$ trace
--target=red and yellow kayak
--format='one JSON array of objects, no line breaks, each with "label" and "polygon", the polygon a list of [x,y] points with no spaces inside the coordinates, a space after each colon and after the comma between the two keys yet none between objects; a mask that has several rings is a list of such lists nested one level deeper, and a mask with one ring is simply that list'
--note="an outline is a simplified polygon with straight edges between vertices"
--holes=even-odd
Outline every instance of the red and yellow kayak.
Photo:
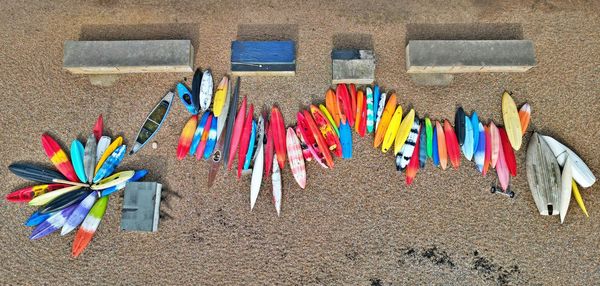
[{"label": "red and yellow kayak", "polygon": [[177,156],[178,160],[182,160],[188,153],[190,148],[194,133],[196,129],[198,120],[198,115],[192,115],[185,125],[181,133],[177,149]]},{"label": "red and yellow kayak", "polygon": [[45,152],[48,157],[52,162],[59,172],[63,174],[69,181],[74,182],[79,182],[78,178],[72,165],[69,159],[66,154],[60,146],[50,135],[46,133],[42,135],[42,145]]},{"label": "red and yellow kayak", "polygon": [[336,156],[340,157],[342,155],[341,144],[339,139],[336,135],[329,122],[320,110],[314,105],[310,105],[310,110],[314,120],[316,124],[324,138],[326,143],[329,150],[333,152]]},{"label": "red and yellow kayak", "polygon": [[491,164],[491,153],[492,145],[491,138],[490,129],[488,126],[484,126],[485,136],[485,152],[483,169],[482,174],[484,176],[486,175],[488,171]]},{"label": "red and yellow kayak", "polygon": [[39,185],[27,187],[17,190],[6,195],[5,198],[8,201],[18,203],[25,203],[30,201],[34,198],[41,195],[55,190],[64,188],[70,186],[65,184],[46,184],[42,185]]}]

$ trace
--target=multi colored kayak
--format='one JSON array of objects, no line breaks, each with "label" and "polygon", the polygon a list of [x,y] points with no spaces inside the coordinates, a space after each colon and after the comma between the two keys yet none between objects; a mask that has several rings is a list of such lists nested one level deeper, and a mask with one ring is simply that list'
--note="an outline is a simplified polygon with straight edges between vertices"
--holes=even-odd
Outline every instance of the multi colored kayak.
[{"label": "multi colored kayak", "polygon": [[240,179],[241,177],[241,173],[243,169],[247,152],[248,152],[250,142],[250,138],[253,130],[253,116],[254,108],[252,103],[250,106],[244,122],[243,129],[239,145],[240,145],[238,156],[238,167],[237,178]]},{"label": "multi colored kayak", "polygon": [[28,204],[31,206],[40,206],[45,205],[59,197],[70,192],[72,192],[78,190],[82,188],[81,186],[67,186],[69,187],[64,187],[53,191],[51,192],[47,192],[31,199]]},{"label": "multi colored kayak", "polygon": [[[426,149],[427,145],[426,125],[425,120],[421,120],[421,129],[419,137],[419,141],[416,143],[419,144],[419,152],[414,154],[418,154],[418,155],[419,161],[418,159],[419,165],[418,163],[419,168],[424,168],[426,163],[427,155],[427,151]],[[415,155],[412,156],[415,157]],[[410,161],[409,164],[410,166]]]},{"label": "multi colored kayak", "polygon": [[[208,130],[208,134],[206,142],[206,145],[203,157],[206,160],[211,156],[214,150],[216,143],[217,138],[218,118],[214,117],[213,116],[211,123],[210,129]],[[199,153],[198,155],[197,153],[197,159],[198,157]]]},{"label": "multi colored kayak", "polygon": [[334,132],[332,127],[329,122],[326,118],[316,106],[310,104],[310,110],[314,120],[316,124],[324,138],[328,148],[331,151],[338,157],[342,156],[342,152],[341,143],[339,139]]},{"label": "multi colored kayak", "polygon": [[436,129],[434,125],[432,137],[432,160],[435,166],[440,166],[440,160],[438,146],[438,142],[437,127]]},{"label": "multi colored kayak", "polygon": [[418,171],[419,167],[420,155],[421,151],[420,149],[422,144],[420,143],[421,138],[421,134],[422,134],[426,133],[421,129],[425,129],[424,128],[420,128],[418,132],[417,138],[414,147],[413,155],[412,155],[408,164],[406,168],[406,181],[407,185],[411,185]]},{"label": "multi colored kayak", "polygon": [[[394,153],[397,154],[400,150],[404,146],[406,141],[412,132],[416,132],[414,131],[415,126],[414,122],[416,118],[415,117],[415,112],[412,108],[402,121],[398,129],[395,140],[394,147]],[[415,139],[413,143],[417,140]],[[419,126],[420,128],[420,123]]]},{"label": "multi colored kayak", "polygon": [[[233,160],[235,157],[241,138],[245,120],[246,112],[247,99],[245,96],[235,118],[235,122],[233,126],[233,132],[231,136],[230,146],[229,153],[229,157],[227,161],[227,170],[231,170],[233,164]],[[239,157],[238,160],[242,160]]]},{"label": "multi colored kayak", "polygon": [[522,137],[523,133],[521,128],[521,124],[516,106],[514,101],[508,92],[504,91],[502,98],[502,108],[503,120],[507,134],[508,138],[513,149],[519,150],[522,143]]},{"label": "multi colored kayak", "polygon": [[40,207],[38,211],[43,214],[48,213],[56,212],[66,208],[72,205],[77,204],[86,196],[91,192],[87,189],[79,189],[64,194],[56,198],[44,206]]},{"label": "multi colored kayak", "polygon": [[[395,141],[397,133],[402,120],[403,111],[401,105],[397,105],[396,109],[391,118],[386,129],[381,148],[382,152],[386,153]],[[406,135],[408,136],[408,132]]]},{"label": "multi colored kayak", "polygon": [[[189,150],[189,154],[190,156],[194,156],[195,155],[203,135],[206,124],[210,115],[211,115],[210,112],[204,112],[199,122],[195,128]],[[209,127],[210,125],[212,123],[209,123]]]},{"label": "multi colored kayak", "polygon": [[111,182],[111,186],[113,184],[115,185],[108,187],[107,187],[101,190],[100,194],[101,198],[103,196],[107,196],[115,192],[125,188],[127,183],[139,181],[141,179],[148,173],[148,170],[144,169],[140,169],[140,170],[135,171],[133,176],[127,180],[122,180],[121,176],[122,177],[126,177],[126,173],[121,172],[119,173],[118,184],[114,184],[114,183],[115,182]]},{"label": "multi colored kayak", "polygon": [[[448,120],[444,120],[444,131],[448,156],[452,165],[456,169],[458,169],[460,162],[460,148],[456,136],[455,132]],[[464,116],[463,119],[464,121]]]},{"label": "multi colored kayak", "polygon": [[77,205],[73,205],[71,206],[53,214],[53,215],[49,216],[48,219],[36,226],[29,238],[32,240],[40,239],[56,231],[61,228],[65,223],[67,219],[72,213]]},{"label": "multi colored kayak", "polygon": [[531,112],[531,108],[529,104],[525,103],[519,110],[519,118],[521,126],[522,134],[524,135],[528,127],[530,120]]},{"label": "multi colored kayak", "polygon": [[252,172],[251,181],[250,204],[252,210],[255,204],[261,187],[263,175],[264,163],[264,147],[266,138],[265,135],[265,127],[264,116],[260,116],[258,120],[257,127],[257,145],[256,154],[254,158],[254,164]]},{"label": "multi colored kayak", "polygon": [[[382,113],[383,109],[382,109],[385,104],[386,99],[384,95],[382,99],[380,89],[378,85],[375,85],[373,89],[373,106],[374,124],[375,130],[374,128],[375,131],[377,127],[377,123],[379,120],[380,114]],[[383,101],[383,104],[380,102]]]},{"label": "multi colored kayak", "polygon": [[479,142],[479,120],[478,115],[474,110],[470,118],[471,126],[473,130],[473,154],[475,154],[477,150]]},{"label": "multi colored kayak", "polygon": [[[380,98],[378,102],[379,102],[379,106],[377,107],[377,111],[375,123],[375,130],[379,129],[379,127],[386,103],[386,99],[387,97],[386,93],[382,93]],[[394,108],[396,103],[394,100]]]},{"label": "multi colored kayak", "polygon": [[281,170],[285,166],[286,156],[286,142],[285,125],[284,120],[280,111],[278,107],[273,106],[271,110],[270,124],[273,129],[273,139],[274,147],[278,163]]},{"label": "multi colored kayak", "polygon": [[126,145],[121,145],[109,156],[101,167],[95,175],[92,183],[98,183],[102,179],[107,176],[113,173],[113,172],[123,159],[126,152]]},{"label": "multi colored kayak", "polygon": [[42,135],[42,145],[45,152],[48,157],[52,162],[57,169],[61,173],[70,181],[77,182],[78,178],[68,157],[61,147],[59,145],[49,134],[46,133]]},{"label": "multi colored kayak", "polygon": [[84,145],[78,140],[76,139],[72,141],[70,153],[71,153],[71,158],[75,172],[80,182],[87,182],[87,179],[84,167]]},{"label": "multi colored kayak", "polygon": [[438,152],[440,165],[443,170],[446,170],[448,162],[448,155],[447,151],[446,140],[444,130],[442,126],[439,121],[436,121],[436,130],[438,146]]},{"label": "multi colored kayak", "polygon": [[72,213],[67,219],[61,230],[61,235],[65,235],[69,233],[80,225],[83,221],[98,198],[98,194],[95,192],[91,192],[78,204]]},{"label": "multi colored kayak", "polygon": [[92,239],[105,213],[107,206],[108,200],[108,196],[100,198],[96,201],[85,218],[77,232],[74,241],[72,249],[72,253],[73,257],[78,257],[85,249],[89,243]]},{"label": "multi colored kayak", "polygon": [[192,104],[196,111],[196,115],[200,109],[200,89],[202,80],[202,76],[203,74],[201,69],[197,68],[194,74],[192,82],[192,91],[191,95]]},{"label": "multi colored kayak", "polygon": [[177,90],[178,95],[181,101],[186,109],[190,114],[194,115],[198,113],[197,109],[192,101],[192,95],[188,88],[182,83],[178,83],[176,88]]},{"label": "multi colored kayak", "polygon": [[327,119],[338,137],[339,137],[339,130],[333,118],[329,112],[329,111],[324,105],[320,104],[319,107],[319,109]]},{"label": "multi colored kayak", "polygon": [[433,137],[434,139],[433,132],[433,127],[431,121],[428,117],[425,118],[426,138],[427,138],[426,145],[426,153],[428,158],[432,158],[433,154]]},{"label": "multi colored kayak", "polygon": [[227,76],[226,77],[225,75],[219,84],[215,93],[213,105],[213,112],[215,117],[219,117],[224,109],[226,101],[228,90],[229,80]]},{"label": "multi colored kayak", "polygon": [[[130,152],[130,156],[136,153],[147,143],[156,135],[163,123],[169,112],[174,95],[173,92],[169,91],[154,108],[147,117],[144,123],[140,129],[136,138],[135,144]],[[192,99],[194,98],[192,91]]]},{"label": "multi colored kayak", "polygon": [[27,187],[17,190],[6,195],[5,198],[7,201],[17,203],[26,203],[30,201],[34,198],[39,196],[43,194],[67,187],[70,185],[62,184],[45,184],[43,185],[39,185]]},{"label": "multi colored kayak", "polygon": [[212,75],[210,69],[208,69],[204,71],[202,78],[200,87],[199,100],[200,110],[203,111],[207,111],[210,106],[212,100],[213,92],[213,80]]},{"label": "multi colored kayak", "polygon": [[[420,122],[418,118],[414,118],[412,126],[410,132],[407,139],[406,139],[405,143],[399,150],[396,154],[396,166],[398,171],[404,170],[413,156],[416,144],[419,138],[420,127]],[[417,156],[417,163],[418,161],[418,153]]]},{"label": "multi colored kayak", "polygon": [[253,158],[255,145],[256,144],[257,128],[257,124],[255,120],[252,120],[252,128],[247,153],[245,154],[245,158],[244,162],[243,169],[242,171],[249,170],[250,168],[251,162]]},{"label": "multi colored kayak", "polygon": [[[396,100],[396,95],[392,94],[384,108],[379,109],[381,112],[381,118],[378,122],[381,124],[377,124],[376,129],[374,143],[374,148],[378,148],[382,143],[385,138],[386,133],[390,122],[392,118],[397,105]],[[385,98],[384,95],[383,102]]]},{"label": "multi colored kayak", "polygon": [[119,185],[126,182],[132,178],[135,174],[135,171],[131,170],[127,170],[129,171],[123,171],[115,173],[108,177],[104,178],[91,186],[90,187],[91,190],[102,190],[115,186]]},{"label": "multi colored kayak", "polygon": [[123,139],[120,135],[109,145],[105,151],[96,164],[95,168],[94,169],[94,174],[96,174],[100,168],[104,163],[109,156],[120,146],[122,145]]},{"label": "multi colored kayak", "polygon": [[296,181],[303,190],[306,185],[306,173],[304,161],[298,138],[294,131],[290,126],[287,130],[286,140],[287,148],[287,153],[290,164],[291,171]]},{"label": "multi colored kayak", "polygon": [[198,120],[198,115],[192,115],[185,125],[181,133],[177,149],[177,159],[182,160],[188,154],[196,127]]},{"label": "multi colored kayak", "polygon": [[375,115],[373,106],[374,104],[373,92],[371,88],[372,87],[366,87],[366,109],[367,107],[366,113],[367,117],[366,122],[366,128],[368,133],[372,133],[374,131],[375,119]]},{"label": "multi colored kayak", "polygon": [[[196,159],[198,159],[202,158],[205,152],[206,147],[208,140],[208,138],[213,121],[214,116],[210,113],[202,129],[201,137],[196,150],[195,151]],[[211,112],[207,112],[205,113],[209,113]]]},{"label": "multi colored kayak", "polygon": [[506,164],[508,169],[511,176],[516,176],[517,172],[517,168],[515,155],[513,149],[509,147],[511,147],[508,137],[504,128],[499,128],[501,141]]}]

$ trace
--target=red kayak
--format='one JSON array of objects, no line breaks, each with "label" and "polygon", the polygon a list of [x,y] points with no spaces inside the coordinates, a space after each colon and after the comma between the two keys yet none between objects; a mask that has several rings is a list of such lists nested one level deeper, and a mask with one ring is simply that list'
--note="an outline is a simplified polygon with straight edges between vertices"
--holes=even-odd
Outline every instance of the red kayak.
[{"label": "red kayak", "polygon": [[357,107],[355,125],[355,129],[357,133],[358,133],[360,137],[364,137],[364,136],[366,132],[366,123],[367,119],[366,118],[367,114],[366,107],[367,109],[366,97],[363,91],[359,90],[357,94]]},{"label": "red kayak", "polygon": [[411,185],[418,171],[419,167],[420,142],[421,133],[424,128],[420,128],[418,134],[416,142],[414,147],[413,154],[406,168],[406,181],[407,185]]},{"label": "red kayak", "polygon": [[517,172],[517,167],[515,155],[511,144],[510,143],[507,133],[505,129],[506,128],[498,128],[500,132],[501,141],[502,143],[502,147],[507,167],[511,176],[516,176]]},{"label": "red kayak", "polygon": [[93,129],[93,133],[96,139],[96,142],[98,142],[102,136],[103,130],[103,118],[102,114],[100,114],[95,124]]},{"label": "red kayak", "polygon": [[250,104],[247,115],[246,116],[240,141],[240,146],[238,156],[238,166],[237,179],[241,178],[241,174],[245,161],[246,154],[248,151],[252,129],[253,115],[254,109],[253,104]]},{"label": "red kayak", "polygon": [[444,132],[446,141],[446,145],[448,154],[448,158],[450,159],[451,163],[455,169],[458,169],[460,162],[460,149],[454,128],[452,126],[446,119],[444,122]]},{"label": "red kayak", "polygon": [[324,156],[320,151],[318,146],[317,146],[315,138],[306,121],[302,112],[297,112],[297,132],[300,133],[300,137],[303,139],[307,146],[309,152],[312,158],[314,158],[317,162],[326,167],[322,160]]},{"label": "red kayak", "polygon": [[351,105],[350,113],[348,116],[351,123],[350,124],[351,127],[354,127],[354,123],[356,122],[357,118],[355,117],[357,110],[357,92],[356,87],[354,84],[350,84],[349,93],[350,107]]},{"label": "red kayak", "polygon": [[336,91],[336,94],[338,98],[341,102],[340,103],[341,106],[337,106],[340,110],[345,116],[348,121],[349,126],[354,126],[354,119],[352,115],[352,108],[350,100],[350,97],[347,88],[345,84],[338,84]]},{"label": "red kayak", "polygon": [[277,159],[279,165],[281,170],[283,170],[285,166],[286,158],[286,136],[285,125],[284,120],[280,111],[278,107],[273,106],[271,112],[271,125],[273,129],[273,139],[275,151]]}]

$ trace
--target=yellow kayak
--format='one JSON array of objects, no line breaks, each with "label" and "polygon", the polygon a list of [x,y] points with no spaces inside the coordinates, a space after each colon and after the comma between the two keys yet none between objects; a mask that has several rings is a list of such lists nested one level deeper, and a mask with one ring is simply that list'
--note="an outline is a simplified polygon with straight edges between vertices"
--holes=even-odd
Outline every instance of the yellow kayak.
[{"label": "yellow kayak", "polygon": [[105,161],[118,147],[122,145],[123,139],[120,135],[118,138],[117,138],[109,145],[100,158],[97,163],[94,171],[94,175],[96,174],[102,165]]},{"label": "yellow kayak", "polygon": [[582,198],[580,194],[579,190],[575,181],[573,179],[572,181],[572,192],[574,196],[577,203],[582,210],[586,217],[589,217],[589,215],[587,211]]},{"label": "yellow kayak", "polygon": [[415,116],[415,112],[412,108],[401,123],[396,136],[395,141],[395,145],[394,154],[395,154],[399,153],[410,133],[414,122]]},{"label": "yellow kayak", "polygon": [[505,91],[502,98],[502,109],[503,119],[508,138],[511,145],[515,150],[519,150],[521,146],[522,142],[522,129],[520,120],[517,108],[514,101],[508,92]]},{"label": "yellow kayak", "polygon": [[132,171],[122,171],[114,174],[101,180],[97,183],[90,186],[90,189],[95,190],[101,190],[127,182],[130,178],[132,178],[135,173],[135,171],[130,170]]},{"label": "yellow kayak", "polygon": [[215,117],[219,117],[222,112],[226,97],[227,93],[228,81],[228,77],[224,76],[222,80],[218,86],[216,91],[215,93],[213,105],[213,113]]},{"label": "yellow kayak", "polygon": [[398,131],[398,128],[401,122],[402,118],[403,111],[401,105],[398,105],[389,124],[385,134],[384,139],[382,146],[381,152],[386,153],[392,145]]}]

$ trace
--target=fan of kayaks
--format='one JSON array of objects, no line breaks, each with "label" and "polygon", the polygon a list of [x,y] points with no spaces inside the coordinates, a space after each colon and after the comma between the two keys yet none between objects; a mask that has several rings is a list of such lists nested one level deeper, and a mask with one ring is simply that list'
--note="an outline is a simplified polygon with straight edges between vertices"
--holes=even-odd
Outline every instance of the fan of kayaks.
[{"label": "fan of kayaks", "polygon": [[13,163],[8,167],[11,172],[20,177],[38,184],[23,188],[6,195],[6,201],[21,203],[27,203],[38,208],[24,224],[35,228],[29,238],[36,240],[59,230],[61,235],[65,235],[77,229],[72,249],[72,254],[75,258],[82,253],[90,242],[100,223],[107,207],[109,195],[125,187],[126,182],[139,180],[146,175],[147,170],[114,172],[127,152],[122,137],[113,138],[103,135],[103,119],[100,114],[91,134],[87,137],[85,146],[77,139],[73,140],[70,151],[70,158],[56,140],[48,134],[42,134],[42,146],[46,154],[59,172],[27,163]]},{"label": "fan of kayaks", "polygon": [[304,189],[307,181],[305,162],[314,161],[324,168],[334,168],[334,157],[352,158],[352,129],[362,138],[367,134],[374,134],[374,147],[387,154],[392,148],[396,161],[396,170],[405,172],[407,185],[412,183],[419,169],[424,167],[428,159],[444,170],[451,166],[456,169],[461,165],[461,152],[468,161],[473,161],[478,171],[485,176],[491,168],[496,170],[499,186],[493,186],[491,190],[514,197],[514,192],[509,190],[510,177],[517,176],[516,151],[520,150],[523,136],[528,128],[532,109],[526,102],[519,110],[508,91],[502,94],[503,127],[491,121],[485,125],[474,111],[469,115],[459,106],[455,115],[454,126],[447,120],[435,120],[428,117],[419,118],[414,109],[404,110],[397,102],[397,95],[393,92],[386,93],[377,85],[358,88],[354,85],[338,84],[335,88],[326,90],[324,104],[312,105],[297,113],[295,126],[287,128],[279,108],[275,105],[270,110],[263,110],[255,120],[254,107],[244,96],[238,109],[240,79],[238,77],[234,91],[228,76],[222,79],[213,96],[211,70],[202,71],[198,69],[195,73],[191,92],[182,84],[177,84],[179,96],[191,116],[183,128],[177,149],[177,156],[180,160],[188,155],[210,160],[211,165],[208,178],[208,187],[212,186],[221,163],[230,171],[237,154],[237,179],[244,174],[251,174],[250,209],[254,208],[263,179],[271,177],[273,188],[273,199],[278,215],[281,209],[281,172],[288,161],[293,175],[299,186]]}]

